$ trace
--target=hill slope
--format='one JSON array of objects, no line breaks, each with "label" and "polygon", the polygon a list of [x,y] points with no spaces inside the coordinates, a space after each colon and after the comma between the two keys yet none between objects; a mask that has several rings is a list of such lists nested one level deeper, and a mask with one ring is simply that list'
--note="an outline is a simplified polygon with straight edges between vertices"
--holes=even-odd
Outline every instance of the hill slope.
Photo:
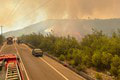
[{"label": "hill slope", "polygon": [[51,33],[51,30],[54,35],[64,36],[69,35],[77,37],[78,39],[82,37],[87,34],[92,32],[92,28],[99,30],[101,30],[106,34],[110,35],[111,33],[115,31],[119,28],[120,28],[120,19],[98,19],[90,20],[92,19],[86,20],[86,19],[70,20],[67,19],[63,20],[48,20],[40,22],[36,24],[31,25],[19,30],[7,32],[8,33],[4,33],[5,36],[20,36],[24,34],[29,34],[34,32],[35,33],[39,33],[39,32],[44,34],[49,33]]}]

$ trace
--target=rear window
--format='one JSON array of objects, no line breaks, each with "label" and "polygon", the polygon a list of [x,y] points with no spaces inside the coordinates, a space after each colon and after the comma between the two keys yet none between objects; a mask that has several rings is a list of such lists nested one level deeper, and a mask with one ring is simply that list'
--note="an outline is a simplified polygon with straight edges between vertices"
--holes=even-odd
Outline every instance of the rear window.
[{"label": "rear window", "polygon": [[40,49],[36,49],[33,51],[38,52],[42,52],[42,50]]}]

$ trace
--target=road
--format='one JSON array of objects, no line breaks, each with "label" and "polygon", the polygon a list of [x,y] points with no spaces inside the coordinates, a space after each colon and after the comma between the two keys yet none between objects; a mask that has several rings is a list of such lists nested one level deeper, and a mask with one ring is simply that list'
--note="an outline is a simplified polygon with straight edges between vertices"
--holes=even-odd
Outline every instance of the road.
[{"label": "road", "polygon": [[84,78],[83,78],[69,69],[65,67],[59,63],[48,57],[44,55],[43,57],[35,57],[31,54],[31,50],[27,45],[23,44],[18,45],[18,44],[11,45],[7,45],[5,44],[1,51],[3,53],[11,53],[18,54],[20,57],[22,62],[22,66],[24,70],[24,74],[26,74],[26,79],[24,80],[84,80]]}]

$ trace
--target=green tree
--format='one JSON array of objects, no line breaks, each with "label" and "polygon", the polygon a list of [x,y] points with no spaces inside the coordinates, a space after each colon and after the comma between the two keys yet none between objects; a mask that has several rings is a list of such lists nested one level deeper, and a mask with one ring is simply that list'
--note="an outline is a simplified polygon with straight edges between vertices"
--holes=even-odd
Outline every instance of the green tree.
[{"label": "green tree", "polygon": [[64,61],[65,59],[65,57],[62,53],[59,58],[59,60]]},{"label": "green tree", "polygon": [[102,54],[101,61],[102,59],[102,64],[103,64],[105,69],[110,69],[110,65],[112,60],[112,54],[104,52]]},{"label": "green tree", "polygon": [[83,65],[86,65],[86,67],[91,67],[92,66],[92,62],[91,57],[92,56],[86,55],[84,57],[83,55],[82,61]]},{"label": "green tree", "polygon": [[82,56],[83,54],[79,49],[75,49],[73,53],[73,58],[75,62],[74,65],[77,66],[80,64],[82,64]]},{"label": "green tree", "polygon": [[102,55],[99,51],[96,51],[92,57],[92,62],[94,66],[98,69],[101,69],[102,67],[102,63],[101,59]]},{"label": "green tree", "polygon": [[115,55],[112,60],[110,72],[115,76],[118,76],[119,75],[120,63],[120,58],[116,55]]}]

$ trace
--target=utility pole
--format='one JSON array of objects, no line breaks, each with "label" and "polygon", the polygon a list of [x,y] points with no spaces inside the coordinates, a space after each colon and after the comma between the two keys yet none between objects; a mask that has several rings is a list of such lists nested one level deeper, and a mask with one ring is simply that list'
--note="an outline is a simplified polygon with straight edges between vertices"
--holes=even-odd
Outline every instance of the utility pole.
[{"label": "utility pole", "polygon": [[2,27],[4,26],[1,26],[1,37],[2,35]]}]

